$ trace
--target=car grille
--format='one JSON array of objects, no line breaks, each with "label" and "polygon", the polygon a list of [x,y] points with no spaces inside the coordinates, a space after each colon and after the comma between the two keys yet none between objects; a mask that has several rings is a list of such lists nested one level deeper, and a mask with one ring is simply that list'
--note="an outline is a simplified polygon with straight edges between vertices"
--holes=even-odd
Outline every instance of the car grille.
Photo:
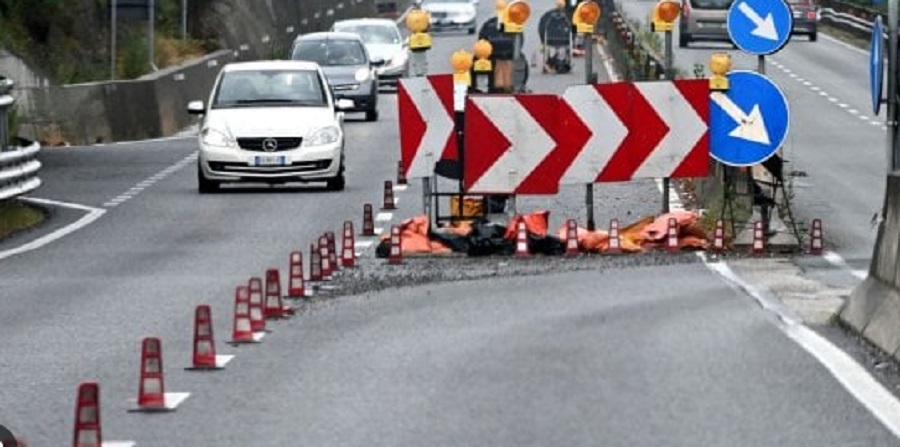
[{"label": "car grille", "polygon": [[302,143],[302,138],[296,137],[275,137],[270,140],[274,140],[277,145],[276,150],[268,150],[264,148],[264,141],[271,138],[237,138],[237,142],[240,148],[245,150],[263,152],[277,152],[291,150],[298,148]]},{"label": "car grille", "polygon": [[359,88],[359,84],[344,84],[340,85],[335,85],[334,87],[334,91],[345,91],[356,90]]},{"label": "car grille", "polygon": [[210,162],[209,165],[211,170],[218,172],[222,172],[234,174],[253,174],[257,175],[264,174],[284,174],[303,173],[326,170],[332,163],[332,159],[301,162],[295,162],[288,166],[250,166],[246,163],[224,162]]}]

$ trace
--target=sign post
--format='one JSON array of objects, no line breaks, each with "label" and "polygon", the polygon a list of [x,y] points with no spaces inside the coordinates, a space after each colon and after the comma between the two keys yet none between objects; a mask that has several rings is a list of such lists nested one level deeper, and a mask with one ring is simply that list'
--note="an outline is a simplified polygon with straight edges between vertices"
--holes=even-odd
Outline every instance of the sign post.
[{"label": "sign post", "polygon": [[[427,73],[427,51],[431,49],[432,43],[431,36],[425,32],[430,21],[429,13],[421,9],[417,2],[413,10],[410,11],[406,18],[405,23],[411,34],[409,38],[410,58],[410,64],[409,68],[411,77],[424,77]],[[423,210],[430,222],[431,218],[431,205],[432,189],[431,174],[423,177],[422,183],[423,205]]]},{"label": "sign post", "polygon": [[[680,4],[672,0],[661,0],[654,9],[653,16],[653,25],[654,31],[664,31],[664,40],[665,74],[666,80],[674,80],[674,61],[673,38],[672,34],[674,27],[674,23],[680,14],[681,10]],[[662,177],[662,212],[667,214],[670,210],[669,198],[671,189],[669,177]]]},{"label": "sign post", "polygon": [[897,96],[898,92],[897,77],[900,72],[898,68],[898,0],[888,0],[888,9],[889,13],[888,18],[889,39],[888,52],[888,90],[887,113],[886,123],[888,128],[888,172],[893,172],[899,164],[898,143],[897,139],[898,135],[898,100]]},{"label": "sign post", "polygon": [[[588,0],[578,5],[573,14],[573,21],[576,27],[576,31],[583,36],[585,60],[585,85],[590,85],[595,83],[596,79],[593,68],[593,36],[595,25],[601,14],[601,10],[598,4],[592,0]],[[586,226],[589,231],[594,231],[596,228],[594,208],[594,182],[585,183],[585,199],[587,218]]]}]

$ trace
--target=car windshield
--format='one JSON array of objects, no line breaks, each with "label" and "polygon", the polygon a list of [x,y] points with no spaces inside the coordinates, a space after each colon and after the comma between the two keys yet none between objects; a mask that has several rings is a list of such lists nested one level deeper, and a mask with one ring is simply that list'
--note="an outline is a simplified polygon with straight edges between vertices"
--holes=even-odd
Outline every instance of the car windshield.
[{"label": "car windshield", "polygon": [[214,108],[221,108],[251,106],[257,107],[290,105],[313,106],[324,106],[328,104],[317,70],[240,70],[225,72],[218,88],[212,106]]},{"label": "car windshield", "polygon": [[694,8],[703,9],[727,9],[732,5],[733,0],[693,0],[691,3]]},{"label": "car windshield", "polygon": [[335,26],[335,31],[353,33],[359,35],[365,44],[401,44],[401,37],[397,29],[388,26],[371,24],[339,24]]},{"label": "car windshield", "polygon": [[332,39],[330,40],[301,40],[295,47],[292,56],[292,60],[302,60],[315,62],[322,66],[348,66],[363,65],[367,64],[367,57],[365,51],[358,41],[343,39]]}]

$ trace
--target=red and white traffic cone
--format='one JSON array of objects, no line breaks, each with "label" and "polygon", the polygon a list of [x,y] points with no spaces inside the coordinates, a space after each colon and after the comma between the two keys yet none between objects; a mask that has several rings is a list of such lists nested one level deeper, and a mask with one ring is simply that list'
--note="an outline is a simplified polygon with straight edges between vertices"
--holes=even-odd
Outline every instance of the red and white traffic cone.
[{"label": "red and white traffic cone", "polygon": [[331,258],[328,246],[327,237],[324,235],[319,238],[318,244],[319,256],[321,264],[321,268],[323,277],[322,281],[331,281],[331,277],[333,272],[333,267],[331,263]]},{"label": "red and white traffic cone", "polygon": [[622,253],[621,245],[621,241],[619,231],[619,221],[615,219],[610,220],[609,239],[607,253],[614,254],[618,254]]},{"label": "red and white traffic cone", "polygon": [[568,219],[566,223],[566,248],[565,252],[567,256],[577,256],[579,252],[577,230],[577,222],[573,219]]},{"label": "red and white traffic cone", "polygon": [[399,224],[391,227],[390,244],[390,250],[388,260],[389,265],[398,265],[403,263],[402,246],[402,236]]},{"label": "red and white traffic cone", "polygon": [[717,220],[714,235],[714,240],[712,249],[713,253],[720,254],[725,252],[725,242],[724,244],[725,235],[724,222],[721,220]]},{"label": "red and white traffic cone", "polygon": [[142,346],[139,390],[136,409],[128,410],[134,412],[165,412],[174,411],[176,405],[167,403],[165,389],[161,339],[154,337],[143,338]]},{"label": "red and white traffic cone", "polygon": [[517,228],[517,237],[515,257],[529,257],[530,255],[528,244],[528,233],[526,225],[524,221],[519,221]]},{"label": "red and white traffic cone", "polygon": [[266,332],[266,326],[264,306],[264,302],[262,280],[258,277],[254,277],[249,280],[248,284],[250,317],[251,325],[251,329],[254,333],[261,332]]},{"label": "red and white traffic cone", "polygon": [[765,236],[763,226],[763,222],[759,221],[754,223],[752,250],[753,254],[763,254],[765,250]]},{"label": "red and white traffic cone", "polygon": [[401,160],[398,164],[397,185],[407,185],[407,177],[406,177],[402,161]]},{"label": "red and white traffic cone", "polygon": [[271,268],[266,270],[266,282],[264,316],[268,319],[279,319],[286,318],[293,312],[290,308],[284,305],[282,298],[282,292],[279,272],[277,268]]},{"label": "red and white traffic cone", "polygon": [[392,182],[388,179],[384,184],[384,197],[382,209],[385,210],[396,210],[396,206],[395,202]]},{"label": "red and white traffic cone", "polygon": [[814,219],[812,222],[810,244],[810,248],[809,252],[813,255],[821,255],[824,249],[822,221],[819,219]]},{"label": "red and white traffic cone", "polygon": [[193,347],[193,364],[185,370],[220,370],[224,368],[217,363],[217,358],[216,354],[211,313],[211,309],[209,305],[197,305],[195,312],[195,323]]},{"label": "red and white traffic cone", "polygon": [[100,410],[99,384],[92,382],[79,384],[76,402],[73,447],[102,447],[102,436]]},{"label": "red and white traffic cone", "polygon": [[324,277],[322,269],[321,256],[315,244],[310,244],[310,281],[315,282],[321,282]]},{"label": "red and white traffic cone", "polygon": [[327,244],[329,255],[329,260],[332,269],[332,273],[337,270],[340,266],[338,259],[336,248],[336,237],[334,231],[329,231],[325,233],[327,240]]},{"label": "red and white traffic cone", "polygon": [[302,252],[297,251],[290,254],[289,263],[289,267],[288,288],[286,297],[290,299],[300,299],[306,297],[306,291],[304,273]]},{"label": "red and white traffic cone", "polygon": [[344,268],[354,268],[356,259],[355,250],[355,239],[353,225],[352,221],[345,221],[343,230],[342,241],[342,249],[341,262]]},{"label": "red and white traffic cone", "polygon": [[249,288],[246,286],[237,286],[235,294],[235,305],[233,331],[232,339],[230,344],[234,345],[238,344],[257,343],[252,328],[250,314],[250,305]]},{"label": "red and white traffic cone", "polygon": [[373,212],[371,204],[364,204],[362,231],[361,235],[367,237],[371,237],[376,235],[375,232]]},{"label": "red and white traffic cone", "polygon": [[667,234],[666,243],[666,247],[667,251],[672,252],[676,252],[680,250],[679,244],[679,240],[677,220],[674,218],[670,218],[668,222]]}]

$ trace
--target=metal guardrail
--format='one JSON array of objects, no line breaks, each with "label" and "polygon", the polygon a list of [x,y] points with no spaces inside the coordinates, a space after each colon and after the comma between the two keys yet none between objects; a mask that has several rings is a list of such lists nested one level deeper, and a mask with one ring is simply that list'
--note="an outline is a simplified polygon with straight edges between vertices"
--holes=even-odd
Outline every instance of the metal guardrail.
[{"label": "metal guardrail", "polygon": [[824,22],[828,22],[837,27],[866,36],[871,35],[872,27],[872,21],[863,19],[852,14],[843,12],[836,11],[835,9],[826,7],[820,9],[820,20]]},{"label": "metal guardrail", "polygon": [[0,201],[11,199],[30,192],[40,187],[42,182],[37,175],[42,165],[36,158],[40,150],[39,143],[33,142],[24,147],[10,146],[10,141],[8,125],[8,112],[15,103],[15,98],[10,95],[14,83],[6,77],[0,81]]}]

